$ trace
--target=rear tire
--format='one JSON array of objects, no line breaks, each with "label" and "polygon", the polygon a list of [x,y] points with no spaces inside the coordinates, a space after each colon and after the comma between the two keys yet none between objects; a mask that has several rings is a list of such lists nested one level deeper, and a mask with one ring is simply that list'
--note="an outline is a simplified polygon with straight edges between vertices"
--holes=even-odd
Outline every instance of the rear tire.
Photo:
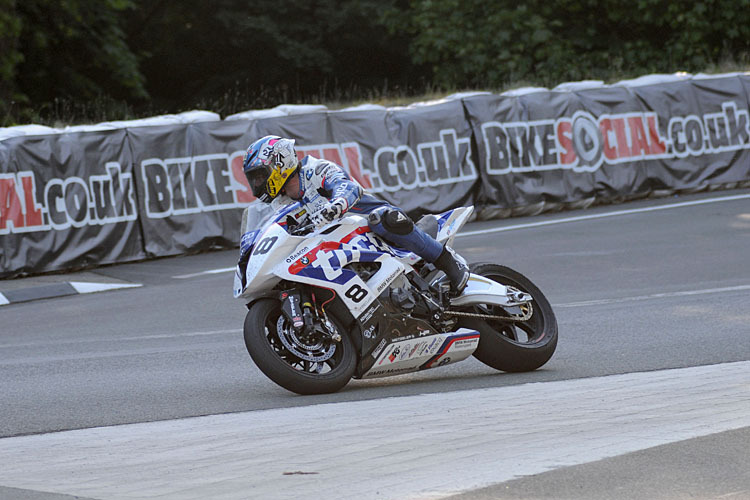
[{"label": "rear tire", "polygon": [[[505,285],[512,286],[530,294],[533,299],[531,303],[534,313],[526,322],[509,322],[488,320],[479,318],[461,318],[460,325],[480,332],[479,346],[473,355],[483,363],[493,368],[507,372],[523,372],[535,370],[545,364],[552,356],[556,348],[558,337],[558,326],[552,307],[539,289],[527,278],[520,273],[504,266],[486,263],[471,265],[471,272]],[[500,315],[507,314],[503,309],[497,306],[473,306],[470,312],[495,314]]]},{"label": "rear tire", "polygon": [[[315,340],[315,345],[305,346],[302,342],[293,346],[297,353],[289,349],[281,340],[279,329],[287,332],[291,331],[288,322],[281,312],[280,301],[272,299],[262,299],[251,305],[244,323],[244,338],[248,352],[260,370],[274,382],[288,390],[303,395],[320,394],[336,392],[346,385],[352,377],[356,368],[356,356],[354,347],[348,335],[333,317],[331,320],[341,336],[341,341],[336,342],[329,338]],[[323,361],[312,361],[301,358],[299,354],[306,356],[329,357]],[[290,343],[288,335],[285,340]]]}]

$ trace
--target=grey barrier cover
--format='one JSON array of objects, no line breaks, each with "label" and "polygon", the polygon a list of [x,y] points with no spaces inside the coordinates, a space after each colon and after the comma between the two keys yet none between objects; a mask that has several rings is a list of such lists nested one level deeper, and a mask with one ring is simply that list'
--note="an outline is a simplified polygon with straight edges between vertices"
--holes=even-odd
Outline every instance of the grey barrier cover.
[{"label": "grey barrier cover", "polygon": [[442,211],[458,205],[473,203],[473,188],[479,177],[471,155],[471,127],[464,117],[461,101],[443,104],[403,110],[357,111],[301,114],[253,121],[209,122],[176,126],[141,127],[129,129],[128,138],[132,149],[140,206],[140,218],[146,253],[150,256],[173,255],[214,246],[234,245],[238,240],[241,209],[255,199],[249,191],[242,170],[242,160],[246,147],[257,138],[271,134],[295,138],[299,157],[309,155],[330,160],[340,165],[368,190],[416,215],[421,213]]},{"label": "grey barrier cover", "polygon": [[237,242],[242,209],[252,199],[247,196],[247,185],[241,170],[241,155],[239,174],[232,169],[232,161],[245,150],[239,151],[245,142],[248,126],[247,122],[209,122],[184,125],[171,125],[133,128],[128,131],[129,144],[132,150],[140,206],[139,219],[144,237],[144,251],[150,256],[174,255],[194,250],[233,245]]},{"label": "grey barrier cover", "polygon": [[359,147],[360,170],[364,179],[358,179],[368,191],[407,211],[413,217],[426,213],[442,212],[453,207],[474,204],[475,190],[479,182],[479,173],[472,151],[472,130],[459,99],[438,104],[374,111],[346,111],[329,113],[333,136],[343,149]]},{"label": "grey barrier cover", "polygon": [[651,85],[601,86],[580,90],[522,92],[477,96],[399,108],[320,112],[254,120],[232,120],[12,138],[0,142],[0,277],[5,277],[181,253],[238,243],[242,209],[254,200],[242,171],[242,158],[247,145],[268,133],[295,138],[299,156],[309,155],[335,161],[372,193],[406,210],[413,216],[473,203],[481,219],[630,199],[660,193],[750,184],[750,128],[747,74],[710,78],[684,78]]},{"label": "grey barrier cover", "polygon": [[317,113],[259,120],[252,125],[248,141],[269,134],[295,138],[299,157],[309,155],[330,160],[340,165],[368,191],[402,208],[414,216],[428,212],[440,212],[459,205],[473,203],[473,189],[478,181],[478,173],[471,154],[471,128],[464,116],[464,111],[460,100],[430,106],[376,110]]},{"label": "grey barrier cover", "polygon": [[124,129],[105,132],[64,134],[13,138],[0,142],[0,277],[8,277],[24,273],[50,271],[140,259],[145,257],[137,220],[138,216],[131,159]]},{"label": "grey barrier cover", "polygon": [[750,133],[748,113],[747,75],[724,78],[689,79],[653,85],[600,87],[572,92],[535,92],[515,97],[491,95],[463,99],[477,142],[482,181],[477,200],[480,217],[488,218],[518,213],[529,213],[562,206],[581,206],[597,201],[608,202],[645,196],[654,192],[696,190],[712,186],[750,181]]}]

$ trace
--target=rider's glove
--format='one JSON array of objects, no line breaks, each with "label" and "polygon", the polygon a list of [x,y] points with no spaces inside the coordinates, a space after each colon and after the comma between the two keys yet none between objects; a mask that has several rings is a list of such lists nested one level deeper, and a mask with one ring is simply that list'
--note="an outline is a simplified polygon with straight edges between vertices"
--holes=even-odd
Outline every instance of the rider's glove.
[{"label": "rider's glove", "polygon": [[334,198],[319,211],[311,216],[312,222],[317,226],[330,222],[342,216],[346,211],[348,207],[348,204],[346,200],[342,198]]}]

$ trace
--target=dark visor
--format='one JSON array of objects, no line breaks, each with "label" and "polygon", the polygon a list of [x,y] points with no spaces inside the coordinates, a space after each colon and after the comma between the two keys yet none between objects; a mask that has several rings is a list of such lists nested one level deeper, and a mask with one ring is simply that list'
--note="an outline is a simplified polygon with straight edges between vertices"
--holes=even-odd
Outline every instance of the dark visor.
[{"label": "dark visor", "polygon": [[257,168],[245,173],[249,184],[255,197],[259,198],[262,195],[266,193],[266,182],[269,175],[265,169]]}]

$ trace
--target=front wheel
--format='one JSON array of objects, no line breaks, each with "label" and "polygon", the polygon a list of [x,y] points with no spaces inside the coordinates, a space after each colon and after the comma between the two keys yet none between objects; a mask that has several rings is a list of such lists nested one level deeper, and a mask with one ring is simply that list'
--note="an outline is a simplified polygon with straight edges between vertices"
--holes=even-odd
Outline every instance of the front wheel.
[{"label": "front wheel", "polygon": [[[346,385],[352,377],[356,368],[356,356],[354,347],[348,335],[337,324],[330,324],[325,327],[333,331],[317,331],[307,335],[296,331],[282,313],[280,302],[272,299],[262,299],[251,305],[244,323],[244,337],[247,350],[259,369],[273,381],[288,390],[303,395],[330,393],[337,391]],[[338,332],[341,340],[337,341],[332,338]]]},{"label": "front wheel", "polygon": [[[480,341],[474,356],[487,365],[496,369],[508,372],[522,372],[535,370],[545,364],[552,356],[556,348],[558,336],[557,322],[551,306],[540,290],[525,276],[507,267],[493,264],[473,264],[471,268],[471,272],[507,286],[511,286],[531,295],[532,316],[525,321],[498,320],[466,317],[461,319],[460,325],[480,332]],[[498,306],[480,305],[472,307],[471,312],[487,315],[508,316],[504,309]]]}]

